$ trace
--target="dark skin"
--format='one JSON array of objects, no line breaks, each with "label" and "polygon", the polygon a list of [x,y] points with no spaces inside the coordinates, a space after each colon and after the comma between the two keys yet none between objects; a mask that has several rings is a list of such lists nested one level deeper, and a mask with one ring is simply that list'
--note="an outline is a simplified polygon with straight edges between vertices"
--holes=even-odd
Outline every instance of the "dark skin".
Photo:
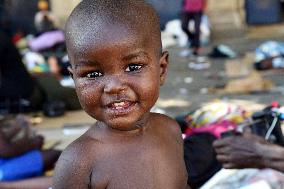
[{"label": "dark skin", "polygon": [[265,140],[261,137],[254,135],[249,132],[247,132],[242,135],[230,137],[223,139],[218,140],[213,143],[213,145],[217,153],[217,159],[222,163],[224,168],[230,169],[255,168],[260,168],[258,169],[267,168],[271,168],[279,171],[284,172],[284,151],[283,147],[270,143]]},{"label": "dark skin", "polygon": [[[181,188],[186,188],[186,174],[183,163],[182,148],[182,140],[178,137],[179,131],[174,122],[165,116],[154,114],[150,116],[149,125],[144,128],[136,130],[131,133],[112,131],[101,122],[97,124],[77,141],[67,148],[56,167],[56,173],[54,177],[54,188],[83,188],[109,189],[118,188],[146,188],[170,189]],[[167,121],[168,124],[163,124],[163,129],[161,132],[161,121]],[[150,125],[156,123],[156,126]]]},{"label": "dark skin", "polygon": [[35,178],[23,180],[10,182],[0,182],[0,188],[3,189],[46,189],[51,186],[52,182],[52,177],[37,177],[39,178]]},{"label": "dark skin", "polygon": [[[35,136],[30,138],[28,129],[29,125],[28,119],[25,117],[20,115],[15,119],[10,121],[9,127],[12,127],[8,132],[4,133],[0,129],[0,158],[11,158],[19,156],[32,150],[41,150],[43,144],[44,138],[40,135]],[[0,188],[3,189],[45,189],[52,185],[52,177],[41,177],[39,178],[33,178],[22,180],[5,182],[3,181],[0,182]],[[42,159],[44,166],[44,170],[49,170],[53,168],[61,152],[61,151],[51,149],[47,150],[43,150],[41,151]],[[23,137],[15,142],[11,142],[11,139],[20,132],[23,127],[26,128]]]},{"label": "dark skin", "polygon": [[[105,34],[100,39],[89,37],[87,41],[67,41],[68,51],[72,66],[71,72],[74,80],[77,93],[81,104],[84,110],[98,121],[93,127],[68,147],[61,156],[56,167],[53,188],[58,189],[64,188],[81,189],[87,188],[102,189],[114,189],[118,188],[131,189],[180,189],[187,188],[187,176],[183,156],[183,142],[178,124],[170,118],[160,114],[150,113],[150,109],[155,103],[159,94],[159,87],[164,83],[167,71],[168,61],[168,52],[161,53],[159,46],[155,41],[150,41],[146,30],[128,30],[126,26],[120,24],[118,25],[105,26],[95,33]],[[88,36],[97,36],[91,34]],[[80,43],[79,47],[75,46]]]},{"label": "dark skin", "polygon": [[[27,119],[22,116],[18,116],[15,120],[11,121],[11,126],[10,124],[11,129],[6,133],[4,134],[1,129],[0,132],[0,157],[5,158],[9,158],[17,156],[29,151],[39,149],[42,147],[44,139],[43,137],[39,135],[34,137],[29,137],[28,130],[28,123]],[[21,130],[24,125],[25,125],[25,131],[23,137],[15,142],[10,142],[11,139]]]}]

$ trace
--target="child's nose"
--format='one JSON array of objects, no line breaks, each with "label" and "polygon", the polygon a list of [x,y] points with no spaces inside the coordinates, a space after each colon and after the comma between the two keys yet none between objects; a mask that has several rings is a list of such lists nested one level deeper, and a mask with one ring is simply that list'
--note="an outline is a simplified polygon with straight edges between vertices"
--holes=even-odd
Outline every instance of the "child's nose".
[{"label": "child's nose", "polygon": [[126,88],[126,86],[121,76],[113,76],[109,77],[106,81],[106,83],[104,87],[104,92],[106,93],[113,94],[117,94],[125,90]]}]

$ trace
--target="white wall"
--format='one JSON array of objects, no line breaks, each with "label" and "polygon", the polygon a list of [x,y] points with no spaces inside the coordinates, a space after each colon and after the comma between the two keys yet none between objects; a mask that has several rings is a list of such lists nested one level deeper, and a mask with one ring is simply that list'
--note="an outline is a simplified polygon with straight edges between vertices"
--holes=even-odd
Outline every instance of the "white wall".
[{"label": "white wall", "polygon": [[60,25],[63,29],[66,20],[67,18],[70,14],[73,9],[81,0],[50,0],[51,4],[51,8],[52,10],[59,20]]}]

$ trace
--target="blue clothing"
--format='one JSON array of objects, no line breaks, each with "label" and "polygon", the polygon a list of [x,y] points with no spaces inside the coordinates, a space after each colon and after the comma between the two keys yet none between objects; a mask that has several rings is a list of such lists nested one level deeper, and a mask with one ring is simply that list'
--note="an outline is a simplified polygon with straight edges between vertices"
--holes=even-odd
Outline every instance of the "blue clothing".
[{"label": "blue clothing", "polygon": [[41,175],[43,174],[43,162],[41,154],[41,152],[37,150],[34,150],[17,157],[13,158],[0,158],[0,181],[9,181],[22,179]]},{"label": "blue clothing", "polygon": [[259,62],[269,58],[272,58],[280,56],[284,57],[284,44],[283,42],[271,41],[267,41],[263,43],[257,48],[256,47],[255,54],[255,62]]}]

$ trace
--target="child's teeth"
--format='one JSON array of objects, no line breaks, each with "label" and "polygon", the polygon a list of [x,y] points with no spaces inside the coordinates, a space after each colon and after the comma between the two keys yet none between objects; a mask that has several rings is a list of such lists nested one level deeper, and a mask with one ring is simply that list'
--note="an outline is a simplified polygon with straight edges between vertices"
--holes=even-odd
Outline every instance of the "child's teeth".
[{"label": "child's teeth", "polygon": [[114,103],[113,106],[115,109],[121,109],[125,106],[126,102],[116,102],[118,103]]},{"label": "child's teeth", "polygon": [[122,106],[126,103],[122,102],[118,102],[120,103],[114,103],[114,106],[118,107],[121,106]]}]

